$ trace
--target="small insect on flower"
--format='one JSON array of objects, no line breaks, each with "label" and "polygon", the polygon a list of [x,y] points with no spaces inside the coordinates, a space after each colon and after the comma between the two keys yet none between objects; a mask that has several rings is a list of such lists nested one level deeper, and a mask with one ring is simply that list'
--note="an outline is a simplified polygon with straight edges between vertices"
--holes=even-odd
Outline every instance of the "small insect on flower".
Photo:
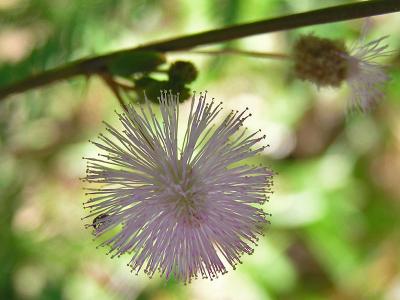
[{"label": "small insect on flower", "polygon": [[106,223],[109,216],[108,214],[101,214],[99,215],[98,215],[94,218],[91,226],[94,228],[94,234],[95,234],[101,230]]},{"label": "small insect on flower", "polygon": [[316,37],[312,35],[301,36],[294,47],[293,57],[295,65],[294,67],[296,76],[301,79],[310,81],[314,83],[319,87],[327,86],[338,87],[345,81],[350,86],[351,94],[348,106],[350,111],[358,110],[365,112],[371,109],[377,101],[383,97],[382,87],[389,78],[383,66],[373,61],[374,60],[388,55],[392,52],[386,50],[388,46],[382,43],[388,36],[381,37],[365,44],[365,38],[369,22],[366,22],[360,38],[354,46],[349,49],[345,47],[344,41]]},{"label": "small insect on flower", "polygon": [[129,265],[136,274],[142,269],[151,278],[156,271],[168,278],[172,276],[186,283],[199,276],[212,279],[227,272],[226,263],[235,268],[243,254],[250,254],[254,251],[250,244],[255,244],[269,222],[268,215],[259,206],[266,201],[271,190],[273,173],[270,169],[260,166],[246,166],[242,161],[263,151],[265,146],[255,146],[266,137],[260,135],[260,131],[250,134],[240,128],[250,115],[247,109],[241,112],[233,111],[218,125],[211,125],[221,110],[221,103],[209,102],[206,94],[193,95],[187,119],[187,125],[181,140],[178,131],[179,107],[179,96],[163,91],[159,99],[160,122],[149,101],[138,107],[131,105],[126,113],[118,114],[124,130],[119,130],[106,123],[110,137],[101,134],[98,142],[91,142],[104,152],[99,158],[87,158],[88,166],[85,181],[97,185],[89,191],[90,199],[84,204],[90,209],[89,218],[95,217],[92,225],[96,238],[113,229],[114,236],[105,240],[101,245],[110,247],[111,256],[119,256],[127,252],[132,255]]}]

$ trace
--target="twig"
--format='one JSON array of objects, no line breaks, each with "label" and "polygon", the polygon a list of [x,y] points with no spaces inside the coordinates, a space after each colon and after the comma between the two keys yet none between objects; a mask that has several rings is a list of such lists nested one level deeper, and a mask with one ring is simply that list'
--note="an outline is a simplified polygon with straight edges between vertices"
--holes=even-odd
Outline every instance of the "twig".
[{"label": "twig", "polygon": [[195,50],[186,52],[184,53],[191,54],[195,54],[216,55],[226,55],[224,54],[233,55],[241,55],[255,57],[263,58],[280,59],[288,59],[291,57],[290,56],[286,54],[261,52],[249,51],[234,49],[226,48],[228,49],[218,50]]},{"label": "twig", "polygon": [[100,73],[106,71],[108,63],[116,58],[133,52],[139,50],[150,50],[164,52],[175,51],[193,48],[197,46],[218,43],[249,36],[259,34],[291,29],[305,26],[329,23],[383,14],[395,12],[400,10],[400,0],[374,0],[337,6],[281,17],[223,28],[151,43],[130,49],[122,50],[95,57],[78,60],[64,66],[38,74],[0,89],[0,100],[11,94],[24,92],[28,90],[79,75],[88,75]]},{"label": "twig", "polygon": [[117,85],[116,84],[113,80],[112,77],[107,74],[100,74],[100,76],[103,80],[104,82],[111,90],[116,97],[120,105],[125,112],[129,111],[128,110],[121,95]]}]

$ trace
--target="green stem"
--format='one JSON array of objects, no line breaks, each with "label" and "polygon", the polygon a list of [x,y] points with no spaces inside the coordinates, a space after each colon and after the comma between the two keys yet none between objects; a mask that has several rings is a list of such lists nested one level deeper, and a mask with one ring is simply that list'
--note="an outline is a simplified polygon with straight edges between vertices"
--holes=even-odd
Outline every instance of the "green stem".
[{"label": "green stem", "polygon": [[38,74],[0,89],[0,100],[11,94],[24,92],[28,90],[79,75],[89,75],[104,72],[106,67],[109,62],[118,57],[123,56],[137,50],[153,50],[163,52],[176,51],[194,48],[198,46],[223,42],[258,34],[286,30],[305,26],[329,23],[395,12],[400,10],[400,0],[375,0],[330,7],[271,19],[233,26],[165,40],[151,43],[130,49],[122,50],[100,56],[78,60],[61,67]]},{"label": "green stem", "polygon": [[118,85],[114,82],[112,77],[107,74],[100,74],[100,76],[103,80],[104,82],[111,90],[116,97],[122,109],[126,112],[128,111],[127,107],[125,104],[121,94],[118,88]]},{"label": "green stem", "polygon": [[289,59],[290,57],[289,55],[280,53],[259,52],[253,51],[248,51],[236,49],[226,48],[227,49],[219,50],[200,50],[196,51],[196,50],[190,51],[184,52],[188,54],[193,54],[218,55],[242,55],[246,56],[262,58],[279,59]]}]

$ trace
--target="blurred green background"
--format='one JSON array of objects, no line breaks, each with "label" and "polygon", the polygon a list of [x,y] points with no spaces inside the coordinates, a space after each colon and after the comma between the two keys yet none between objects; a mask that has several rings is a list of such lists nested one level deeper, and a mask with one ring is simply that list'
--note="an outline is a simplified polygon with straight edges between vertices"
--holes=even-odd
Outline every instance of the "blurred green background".
[{"label": "blurred green background", "polygon": [[[195,299],[400,299],[400,56],[398,52],[385,61],[392,79],[387,86],[385,99],[368,115],[345,116],[348,89],[322,89],[294,79],[290,62],[236,56],[212,57],[181,53],[167,56],[168,61],[183,59],[192,61],[199,68],[199,77],[191,87],[198,91],[207,89],[212,96],[224,102],[225,110],[249,107],[253,116],[246,125],[253,130],[262,129],[271,147],[258,159],[279,173],[275,180],[274,193],[264,209],[272,213],[272,224],[253,255],[243,258],[244,264],[215,281],[198,280],[189,285],[132,275],[126,265],[128,257],[112,260],[105,255],[106,249],[97,249],[89,230],[83,228],[83,191],[79,177],[84,176],[85,163],[80,157],[95,155],[96,151],[87,141],[103,130],[102,119],[116,123],[114,109],[121,110],[116,99],[98,78],[77,78],[8,98],[0,103],[0,299],[137,299],[144,300]],[[0,86],[81,57],[104,53],[168,37],[344,3],[352,1],[286,0],[225,0],[217,1],[165,0],[137,1],[75,0],[0,0]],[[357,39],[363,20],[356,20],[252,37],[224,44],[249,50],[288,53],[299,34],[312,32],[325,38],[345,38],[349,45]],[[400,47],[400,14],[373,17],[369,39],[387,35],[391,50]]]}]

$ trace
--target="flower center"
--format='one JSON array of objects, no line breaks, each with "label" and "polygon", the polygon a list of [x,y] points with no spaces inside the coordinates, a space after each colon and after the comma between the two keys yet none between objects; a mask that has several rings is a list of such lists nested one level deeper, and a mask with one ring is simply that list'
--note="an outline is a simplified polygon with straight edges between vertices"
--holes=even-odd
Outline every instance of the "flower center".
[{"label": "flower center", "polygon": [[179,222],[186,224],[195,225],[200,223],[202,219],[201,215],[202,215],[201,211],[203,210],[202,197],[200,197],[196,193],[191,191],[191,188],[187,189],[181,185],[174,185],[175,194],[171,200],[174,204],[176,208],[176,216]]},{"label": "flower center", "polygon": [[196,180],[191,168],[184,175],[183,172],[179,172],[179,176],[175,178],[174,182],[167,188],[168,192],[168,197],[169,201],[173,206],[174,211],[175,209],[175,215],[177,222],[182,224],[194,226],[199,226],[204,218],[204,214],[202,213],[204,210],[204,193],[199,192],[195,190],[196,186]]}]

